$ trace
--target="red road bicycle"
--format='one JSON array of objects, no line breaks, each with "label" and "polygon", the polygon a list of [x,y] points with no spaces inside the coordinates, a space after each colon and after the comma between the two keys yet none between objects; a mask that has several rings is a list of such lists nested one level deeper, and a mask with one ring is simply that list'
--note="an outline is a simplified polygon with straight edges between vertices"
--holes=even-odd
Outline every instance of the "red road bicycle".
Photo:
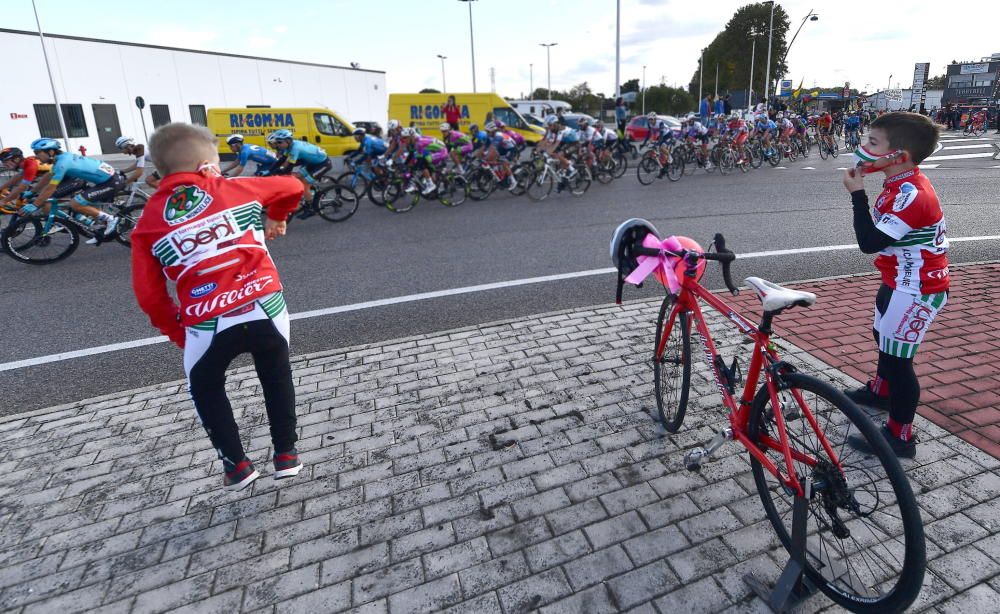
[{"label": "red road bicycle", "polygon": [[[754,277],[745,280],[762,301],[763,316],[756,325],[698,282],[708,260],[721,262],[724,282],[733,294],[738,293],[729,273],[735,254],[725,248],[723,235],[714,235],[715,252],[705,251],[690,239],[671,237],[664,241],[648,221],[632,219],[619,226],[612,240],[612,258],[619,270],[618,301],[624,282],[636,283],[652,272],[669,289],[660,307],[652,357],[655,395],[660,420],[667,432],[676,432],[683,422],[689,398],[693,357],[692,330],[700,337],[704,358],[710,366],[730,422],[706,445],[686,452],[685,465],[689,470],[698,471],[727,440],[736,440],[748,450],[753,478],[767,516],[783,544],[808,580],[841,606],[857,612],[900,612],[912,603],[920,592],[925,568],[925,545],[922,521],[911,487],[896,457],[869,418],[841,392],[823,380],[801,373],[779,357],[771,338],[773,319],[787,309],[811,306],[817,297]],[[718,352],[700,304],[706,303],[753,342],[743,390],[737,395],[737,384],[744,379],[736,357],[728,366]],[[872,445],[875,455],[863,455],[846,445],[847,436],[858,432]]]}]

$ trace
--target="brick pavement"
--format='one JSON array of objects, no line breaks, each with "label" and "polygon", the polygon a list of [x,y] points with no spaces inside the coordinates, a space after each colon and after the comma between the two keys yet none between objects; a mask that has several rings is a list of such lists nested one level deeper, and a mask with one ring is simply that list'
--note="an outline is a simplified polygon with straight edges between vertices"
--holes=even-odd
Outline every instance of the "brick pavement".
[{"label": "brick pavement", "polygon": [[[228,383],[250,456],[266,474],[244,493],[221,491],[221,472],[180,381],[113,395],[0,421],[0,610],[17,614],[89,612],[379,612],[590,612],[764,611],[739,578],[749,570],[773,581],[785,558],[762,511],[744,455],[731,443],[698,475],[680,469],[683,450],[705,440],[722,418],[705,366],[696,369],[690,414],[681,433],[667,437],[652,419],[651,372],[644,360],[651,345],[656,304],[642,300],[624,305],[552,314],[296,358],[294,363],[305,471],[294,480],[276,483],[268,476],[269,439],[259,389],[251,368],[236,369]],[[1000,601],[1000,461],[922,419],[923,442],[917,459],[906,462],[926,518],[929,572],[916,610],[984,611]],[[801,366],[845,385],[850,378],[789,345],[784,354]],[[739,338],[717,336],[723,355],[734,353]],[[823,596],[810,599],[806,612],[834,609]]]},{"label": "brick pavement", "polygon": [[[1000,459],[1000,330],[997,326],[996,306],[1000,304],[1000,262],[951,266],[952,283],[948,303],[930,329],[916,356],[915,365],[922,387],[919,414]],[[874,297],[880,284],[879,276],[871,274],[794,284],[790,287],[816,293],[820,301],[816,309],[791,311],[779,318],[776,329],[799,347],[860,381],[870,379],[875,371],[877,352],[871,330]],[[760,310],[756,297],[749,292],[733,300],[741,308]]]}]

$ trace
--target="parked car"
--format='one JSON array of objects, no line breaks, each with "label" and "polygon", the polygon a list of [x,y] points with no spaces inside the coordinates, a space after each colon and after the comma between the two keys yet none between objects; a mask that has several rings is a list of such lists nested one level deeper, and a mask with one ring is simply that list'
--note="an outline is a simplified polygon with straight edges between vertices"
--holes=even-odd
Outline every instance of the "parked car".
[{"label": "parked car", "polygon": [[358,121],[353,123],[355,127],[359,127],[365,129],[366,133],[379,137],[383,136],[383,128],[378,122],[372,121]]},{"label": "parked car", "polygon": [[[627,125],[625,131],[627,139],[634,141],[642,141],[646,139],[648,132],[648,118],[644,115],[633,117]],[[672,129],[677,133],[681,127],[681,122],[676,117],[668,115],[658,115],[657,117],[662,120]]]},{"label": "parked car", "polygon": [[562,118],[562,123],[571,128],[578,129],[580,119],[584,119],[588,121],[590,126],[593,126],[596,120],[591,116],[581,113],[563,113]]}]

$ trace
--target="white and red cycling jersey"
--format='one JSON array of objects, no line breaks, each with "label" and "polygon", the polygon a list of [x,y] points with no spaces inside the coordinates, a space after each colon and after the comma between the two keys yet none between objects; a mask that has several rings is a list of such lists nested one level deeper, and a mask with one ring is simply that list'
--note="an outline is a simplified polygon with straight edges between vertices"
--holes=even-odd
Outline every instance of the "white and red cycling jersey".
[{"label": "white and red cycling jersey", "polygon": [[[284,220],[297,206],[304,190],[300,181],[290,176],[228,179],[187,172],[168,175],[150,199],[132,234],[132,280],[138,303],[156,328],[180,346],[184,346],[185,328],[230,312],[281,290],[281,282],[266,245],[263,229],[263,214],[276,221]],[[168,294],[166,280],[175,281],[177,302]]]},{"label": "white and red cycling jersey", "polygon": [[950,285],[947,253],[949,245],[946,233],[946,225],[938,198],[929,180],[916,168],[885,180],[883,190],[876,200],[872,209],[873,220],[877,229],[895,239],[894,243],[881,251],[874,262],[881,274],[883,283],[894,289],[911,294],[924,295],[946,291]]}]

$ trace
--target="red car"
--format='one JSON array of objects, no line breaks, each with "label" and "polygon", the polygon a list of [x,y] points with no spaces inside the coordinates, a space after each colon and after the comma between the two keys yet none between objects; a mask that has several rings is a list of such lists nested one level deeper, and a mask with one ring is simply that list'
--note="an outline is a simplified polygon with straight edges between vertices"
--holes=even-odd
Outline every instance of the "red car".
[{"label": "red car", "polygon": [[[646,139],[648,132],[648,119],[646,115],[640,115],[632,118],[626,126],[625,133],[628,140],[641,142]],[[680,129],[681,123],[677,118],[667,115],[658,115],[657,117],[662,120],[676,132]]]}]

